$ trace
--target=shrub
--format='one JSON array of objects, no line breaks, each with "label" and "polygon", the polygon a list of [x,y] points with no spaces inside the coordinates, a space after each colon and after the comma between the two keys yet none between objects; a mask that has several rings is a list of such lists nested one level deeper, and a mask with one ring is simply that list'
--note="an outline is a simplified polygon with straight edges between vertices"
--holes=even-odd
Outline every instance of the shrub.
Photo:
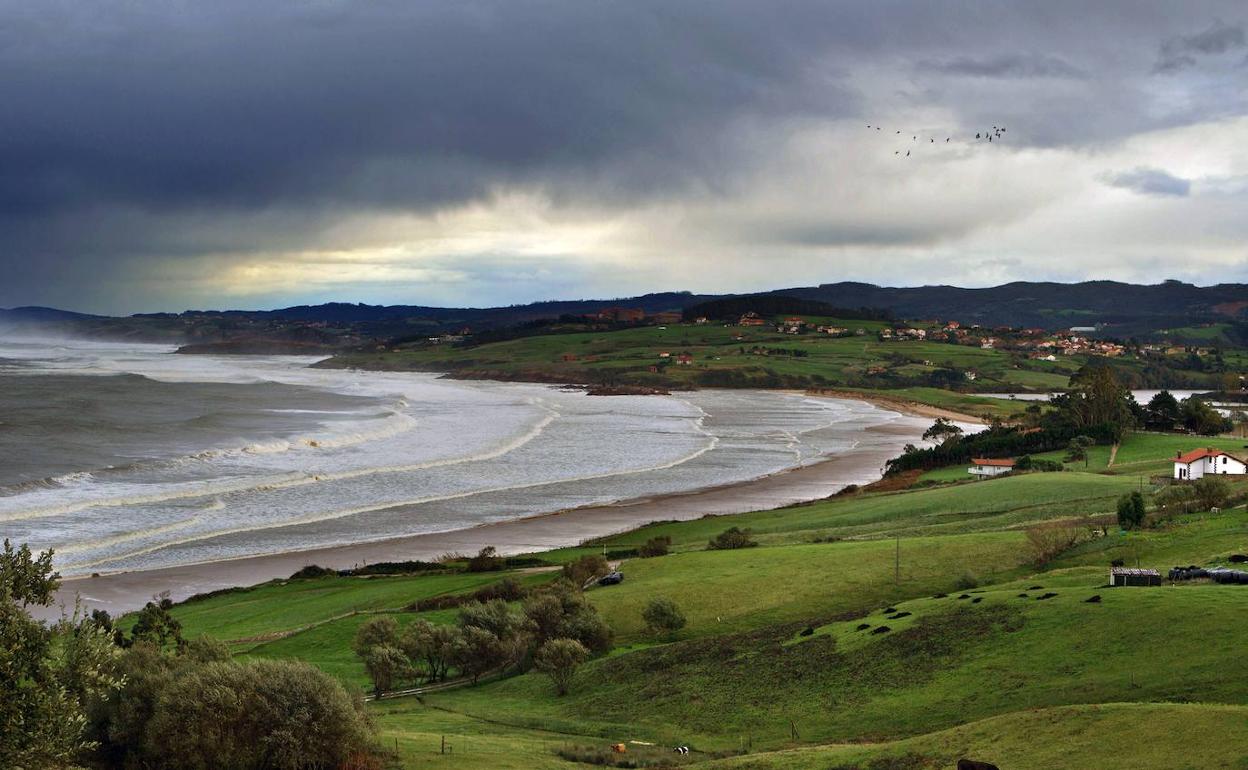
[{"label": "shrub", "polygon": [[1139,527],[1143,522],[1146,514],[1144,497],[1138,490],[1119,497],[1117,504],[1117,519],[1120,526],[1124,529],[1134,529]]},{"label": "shrub", "polygon": [[497,551],[495,547],[491,546],[486,546],[479,551],[477,555],[469,559],[467,568],[469,572],[478,572],[497,571],[503,569],[503,559],[497,555]]},{"label": "shrub", "polygon": [[1160,510],[1168,514],[1183,513],[1190,513],[1197,503],[1194,487],[1184,484],[1171,484],[1161,489],[1154,495],[1154,499]]},{"label": "shrub", "polygon": [[748,528],[744,530],[734,526],[720,533],[708,542],[708,550],[727,550],[754,547],[759,544],[750,538],[751,532]]},{"label": "shrub", "polygon": [[591,580],[607,574],[611,570],[604,556],[596,554],[583,556],[576,560],[565,564],[562,569],[562,574],[577,586],[582,586]]},{"label": "shrub", "polygon": [[1071,521],[1056,521],[1037,525],[1027,528],[1026,537],[1035,565],[1041,566],[1078,544],[1083,537],[1083,529],[1078,523]]},{"label": "shrub", "polygon": [[671,542],[671,536],[657,536],[646,541],[638,550],[639,556],[646,558],[662,556],[669,554]]},{"label": "shrub", "polygon": [[655,598],[650,601],[643,610],[642,615],[650,632],[656,635],[663,635],[671,638],[686,625],[687,619],[674,602],[665,598]]},{"label": "shrub", "polygon": [[332,569],[315,565],[307,565],[291,575],[289,579],[307,579],[338,575],[337,571]]},{"label": "shrub", "polygon": [[577,668],[589,658],[589,651],[577,640],[565,638],[556,638],[547,642],[537,649],[533,659],[535,668],[549,676],[554,684],[557,694],[561,696],[567,693]]},{"label": "shrub", "polygon": [[521,600],[527,595],[527,591],[517,579],[509,576],[499,582],[485,586],[469,593],[447,594],[419,599],[404,606],[405,611],[419,612],[430,610],[453,609],[474,602],[487,602],[498,599],[508,602]]},{"label": "shrub", "polygon": [[1230,486],[1226,479],[1210,476],[1205,476],[1195,481],[1191,486],[1195,498],[1202,510],[1207,510],[1224,505],[1230,495]]},{"label": "shrub", "polygon": [[955,580],[954,587],[955,590],[964,591],[978,587],[978,578],[974,573],[969,570],[965,572]]}]

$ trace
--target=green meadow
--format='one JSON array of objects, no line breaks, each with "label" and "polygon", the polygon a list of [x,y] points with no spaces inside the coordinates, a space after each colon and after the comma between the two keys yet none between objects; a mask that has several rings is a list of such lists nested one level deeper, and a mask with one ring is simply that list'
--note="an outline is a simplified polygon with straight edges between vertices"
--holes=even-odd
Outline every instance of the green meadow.
[{"label": "green meadow", "polygon": [[[1167,518],[1150,529],[1126,532],[1111,526],[1042,564],[1028,545],[1027,528],[1052,521],[1107,520],[1120,494],[1148,487],[1148,477],[1175,451],[1207,445],[1203,438],[1138,433],[1124,441],[1111,468],[1094,452],[1088,470],[1013,475],[985,481],[964,481],[965,468],[946,469],[951,478],[900,492],[861,492],[783,509],[652,525],[576,547],[538,554],[553,566],[605,549],[625,553],[658,536],[671,539],[669,555],[623,560],[624,583],[586,592],[616,634],[616,649],[581,666],[566,697],[556,697],[547,678],[534,672],[374,703],[369,707],[396,768],[572,768],[589,766],[573,759],[611,761],[610,744],[625,742],[627,766],[686,766],[733,769],[950,768],[965,755],[1006,768],[1091,767],[1123,768],[1248,767],[1248,665],[1243,654],[1242,620],[1248,612],[1248,588],[1200,582],[1152,588],[1106,588],[1108,565],[1115,560],[1163,571],[1178,564],[1224,565],[1231,554],[1248,553],[1248,514],[1243,505]],[[455,610],[415,613],[403,609],[416,599],[468,592],[513,573],[531,586],[554,579],[553,572],[446,573],[387,577],[286,580],[177,605],[173,610],[190,634],[205,633],[231,642],[238,656],[305,659],[362,691],[369,681],[350,644],[361,623],[382,613],[400,622],[455,623]],[[640,611],[659,596],[676,602],[689,621],[675,636],[658,638],[647,632]],[[707,550],[707,541],[731,525],[749,530],[755,547],[726,551]],[[693,753],[677,758],[669,749],[688,744]]]}]

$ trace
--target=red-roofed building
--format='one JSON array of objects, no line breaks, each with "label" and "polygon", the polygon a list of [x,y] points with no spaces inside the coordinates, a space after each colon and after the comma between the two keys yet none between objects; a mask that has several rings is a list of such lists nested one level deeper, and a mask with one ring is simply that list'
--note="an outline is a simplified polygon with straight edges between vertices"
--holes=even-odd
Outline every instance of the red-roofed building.
[{"label": "red-roofed building", "polygon": [[1207,475],[1244,475],[1248,470],[1248,466],[1241,460],[1223,451],[1209,447],[1191,451],[1185,454],[1176,452],[1173,478],[1180,480],[1195,480]]},{"label": "red-roofed building", "polygon": [[1014,468],[1015,460],[1007,458],[975,458],[971,461],[973,466],[967,472],[973,475],[983,477],[991,477],[1000,475],[1011,472]]}]

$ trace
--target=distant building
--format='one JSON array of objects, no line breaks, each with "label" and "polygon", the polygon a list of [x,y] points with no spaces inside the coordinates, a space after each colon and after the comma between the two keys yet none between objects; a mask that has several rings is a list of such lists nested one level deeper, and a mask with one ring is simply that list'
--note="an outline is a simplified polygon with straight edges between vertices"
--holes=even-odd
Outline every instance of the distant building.
[{"label": "distant building", "polygon": [[972,459],[972,467],[968,469],[968,473],[975,476],[986,477],[991,477],[1001,475],[1012,471],[1016,461],[1012,459],[980,458]]},{"label": "distant building", "polygon": [[1162,585],[1160,573],[1154,569],[1146,569],[1119,567],[1110,567],[1110,586],[1158,586]]},{"label": "distant building", "polygon": [[1248,470],[1245,462],[1225,452],[1212,448],[1202,448],[1184,454],[1176,453],[1173,478],[1179,480],[1195,480],[1207,475],[1244,475]]},{"label": "distant building", "polygon": [[691,365],[693,361],[693,357],[687,353],[682,353],[677,356],[676,361],[678,365]]},{"label": "distant building", "polygon": [[763,326],[768,324],[767,320],[761,317],[757,313],[751,312],[746,312],[739,320],[738,325],[743,326]]}]

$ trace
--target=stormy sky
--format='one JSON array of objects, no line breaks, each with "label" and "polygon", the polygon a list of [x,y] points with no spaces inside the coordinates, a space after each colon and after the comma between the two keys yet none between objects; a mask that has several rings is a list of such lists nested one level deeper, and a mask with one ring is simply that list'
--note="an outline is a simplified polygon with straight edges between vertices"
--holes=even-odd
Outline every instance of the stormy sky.
[{"label": "stormy sky", "polygon": [[[1014,280],[1108,278],[1153,283],[1172,277],[1203,284],[1248,280],[1248,7],[1241,2],[930,2],[807,2],[523,0],[292,1],[0,0],[0,307],[39,304],[96,312],[268,307],[329,300],[477,306],[555,298],[622,296],[651,290],[740,291],[847,280],[899,285],[988,285]],[[992,144],[973,137],[1005,127]]]}]

